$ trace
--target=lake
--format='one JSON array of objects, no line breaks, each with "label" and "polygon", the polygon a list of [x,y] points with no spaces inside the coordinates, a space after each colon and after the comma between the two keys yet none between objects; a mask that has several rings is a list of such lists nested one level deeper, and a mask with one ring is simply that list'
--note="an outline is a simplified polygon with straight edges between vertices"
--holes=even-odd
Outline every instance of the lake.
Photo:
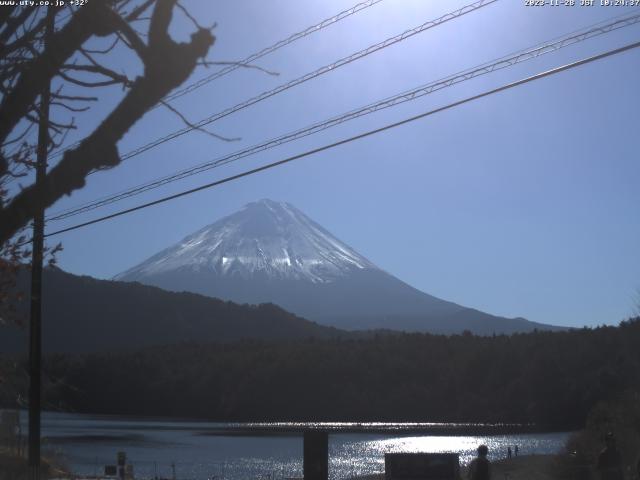
[{"label": "lake", "polygon": [[[339,479],[384,471],[384,454],[390,452],[458,452],[463,466],[473,458],[477,446],[483,443],[489,447],[491,459],[506,457],[507,447],[518,445],[521,455],[555,453],[561,451],[570,433],[540,433],[485,435],[472,435],[411,433],[407,429],[447,427],[446,424],[235,424],[194,421],[180,421],[44,412],[42,420],[42,434],[46,439],[43,450],[60,454],[75,473],[90,476],[103,473],[105,465],[115,465],[117,451],[125,451],[137,478],[172,477],[174,471],[179,480],[270,478],[302,477],[302,437],[300,433],[282,434],[275,430],[298,429],[306,426],[339,429],[346,427],[363,429],[396,428],[397,432],[381,434],[367,431],[356,433],[331,433],[329,437],[330,478]],[[246,429],[254,427],[275,431],[246,434]],[[23,427],[26,431],[26,412],[22,412]]]}]

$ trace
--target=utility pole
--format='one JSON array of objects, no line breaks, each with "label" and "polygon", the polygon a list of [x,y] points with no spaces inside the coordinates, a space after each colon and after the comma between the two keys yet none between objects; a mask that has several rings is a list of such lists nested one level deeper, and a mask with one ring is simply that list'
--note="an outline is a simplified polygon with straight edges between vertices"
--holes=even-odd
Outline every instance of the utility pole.
[{"label": "utility pole", "polygon": [[[29,480],[40,480],[41,446],[41,320],[42,277],[44,240],[44,206],[41,206],[34,217],[33,231],[31,282],[29,365],[30,382],[29,393],[29,437],[28,460]],[[46,175],[49,133],[50,82],[48,82],[40,96],[40,104],[37,155],[36,170],[36,188],[43,188]],[[44,49],[49,48],[51,36],[54,28],[55,12],[54,7],[47,7],[47,22],[45,28],[45,36]]]}]

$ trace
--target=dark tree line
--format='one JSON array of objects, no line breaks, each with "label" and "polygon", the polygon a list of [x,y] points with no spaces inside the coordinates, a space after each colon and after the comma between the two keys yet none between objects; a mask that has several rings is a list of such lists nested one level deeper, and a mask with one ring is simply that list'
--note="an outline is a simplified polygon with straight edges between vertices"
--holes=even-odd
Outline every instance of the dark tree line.
[{"label": "dark tree line", "polygon": [[143,415],[189,416],[223,421],[322,420],[430,421],[534,423],[542,428],[565,429],[581,427],[594,404],[640,388],[640,317],[615,327],[603,327],[562,332],[538,332],[508,336],[480,337],[466,334],[447,337],[421,334],[382,334],[370,339],[342,339],[271,342],[248,341],[213,345],[186,344],[151,348],[131,353],[94,354],[81,356],[51,356],[46,360],[48,381],[47,400],[49,406],[73,411]]},{"label": "dark tree line", "polygon": [[[168,292],[155,287],[140,284],[99,280],[85,276],[75,276],[58,269],[45,269],[43,277],[43,352],[82,353],[128,349],[139,349],[150,346],[192,341],[202,342],[233,342],[248,336],[268,340],[285,339],[324,338],[340,335],[346,332],[307,321],[272,304],[241,305],[191,293]],[[0,352],[22,353],[27,351],[29,331],[16,327],[0,329]],[[30,279],[28,271],[19,276],[18,286],[27,291]],[[23,301],[16,313],[25,315],[27,306]]]}]

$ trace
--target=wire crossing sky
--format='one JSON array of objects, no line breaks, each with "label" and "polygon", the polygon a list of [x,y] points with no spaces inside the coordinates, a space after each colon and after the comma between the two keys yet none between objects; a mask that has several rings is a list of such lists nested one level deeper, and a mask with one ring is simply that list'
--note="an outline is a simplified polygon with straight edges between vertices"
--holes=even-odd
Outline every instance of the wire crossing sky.
[{"label": "wire crossing sky", "polygon": [[631,50],[640,47],[640,41],[617,49],[608,51],[573,63],[558,67],[471,97],[453,103],[383,127],[370,131],[284,159],[226,178],[141,205],[93,220],[45,234],[45,238],[75,230],[147,208],[207,189],[211,188],[255,174],[297,160],[358,140],[425,118],[432,115],[503,91],[583,65]]},{"label": "wire crossing sky", "polygon": [[244,66],[248,65],[265,56],[283,47],[314,33],[319,32],[323,29],[333,24],[370,7],[378,3],[383,0],[367,0],[369,1],[359,3],[354,6],[303,30],[293,34],[286,38],[266,47],[236,63],[230,65],[202,79],[176,91],[169,95],[165,100],[172,100],[190,93],[207,84]]},{"label": "wire crossing sky", "polygon": [[449,87],[485,74],[500,70],[594,37],[640,22],[640,13],[616,19],[610,22],[589,27],[578,32],[573,32],[567,36],[532,47],[503,58],[471,68],[431,83],[346,113],[342,115],[278,137],[254,146],[177,173],[122,191],[118,193],[50,216],[47,221],[62,220],[145,192],[192,175],[199,174],[209,170],[283,144],[332,127],[355,118],[422,97],[440,89]]},{"label": "wire crossing sky", "polygon": [[[640,56],[636,49],[433,115],[430,119],[370,135],[367,139],[314,153],[314,161],[294,162],[171,201],[65,234],[59,266],[71,272],[109,278],[197,230],[261,197],[290,202],[377,265],[411,285],[430,294],[493,314],[554,324],[575,326],[617,323],[633,313],[640,284],[638,163],[637,106],[640,99],[636,82]],[[194,132],[137,155],[136,161],[90,176],[86,187],[54,205],[50,212],[74,214],[54,222],[57,231],[91,219],[80,215],[99,205],[103,217],[236,176],[437,109],[557,67],[638,42],[637,9],[621,7],[525,7],[524,2],[497,2],[354,61],[215,121],[215,133],[241,141],[225,142]],[[239,105],[318,69],[405,32],[422,19],[437,19],[466,6],[468,1],[383,1],[260,58],[260,68],[280,74],[277,78],[256,69],[240,68],[171,101],[188,119],[208,119],[229,105]],[[216,40],[208,61],[240,60],[354,6],[354,0],[258,2],[186,2],[185,7],[203,24],[217,23]],[[183,129],[182,121],[166,109],[153,109],[118,145],[121,152],[129,152]],[[114,87],[83,120],[71,142],[80,140],[123,93]],[[177,39],[188,38],[194,27],[176,14],[171,32]],[[201,69],[186,84],[197,84],[212,75]],[[122,67],[132,66],[123,57]]]},{"label": "wire crossing sky", "polygon": [[[195,91],[199,88],[220,78],[240,68],[248,66],[257,60],[311,34],[319,32],[335,23],[364,10],[382,1],[383,0],[367,0],[367,1],[359,3],[348,9],[344,10],[333,16],[293,34],[273,44],[258,51],[239,61],[234,62],[206,77],[176,90],[164,98],[164,101],[170,101]],[[77,142],[52,153],[50,157],[55,157],[61,155],[67,150],[80,144]],[[67,16],[58,18],[59,22],[69,17]]]},{"label": "wire crossing sky", "polygon": [[498,0],[479,0],[470,4],[400,33],[368,47],[305,74],[288,82],[281,84],[274,88],[263,92],[240,103],[211,115],[197,122],[192,126],[184,127],[165,136],[129,151],[121,156],[122,162],[183,135],[197,130],[232,114],[256,104],[320,76],[331,73],[340,68],[374,53],[403,41],[416,35],[496,2]]}]

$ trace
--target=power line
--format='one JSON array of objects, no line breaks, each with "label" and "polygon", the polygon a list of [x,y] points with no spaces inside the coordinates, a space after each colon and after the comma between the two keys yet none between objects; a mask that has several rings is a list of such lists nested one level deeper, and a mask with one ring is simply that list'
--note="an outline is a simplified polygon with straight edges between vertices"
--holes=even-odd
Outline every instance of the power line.
[{"label": "power line", "polygon": [[295,79],[228,108],[199,121],[192,126],[185,127],[130,151],[120,157],[122,162],[153,148],[190,132],[201,128],[236,112],[276,95],[324,74],[328,73],[378,51],[400,42],[432,28],[496,2],[498,0],[477,0],[477,1],[446,14],[436,19],[428,21],[416,27],[407,30],[397,35],[359,51],[332,63],[315,70]]},{"label": "power line", "polygon": [[[353,6],[302,30],[293,34],[286,38],[281,40],[250,55],[236,63],[227,66],[179,90],[164,97],[163,101],[169,101],[190,93],[204,85],[212,82],[234,71],[278,50],[279,49],[292,43],[324,29],[340,21],[383,1],[381,0],[367,0]],[[78,141],[60,149],[53,153],[52,156],[58,156],[62,154],[66,151],[79,145],[82,142]]]},{"label": "power line", "polygon": [[165,97],[164,101],[169,101],[189,93],[233,71],[275,51],[285,46],[298,40],[321,30],[360,11],[370,7],[378,3],[383,0],[369,0],[358,4],[299,32],[295,33],[288,37],[247,57],[239,62],[228,66]]},{"label": "power line", "polygon": [[[293,34],[288,37],[277,42],[254,53],[239,61],[225,67],[204,78],[197,81],[179,90],[164,97],[163,100],[168,101],[178,98],[195,90],[206,84],[214,81],[275,51],[296,41],[315,33],[376,4],[383,0],[367,0],[353,6],[302,30]],[[58,157],[68,150],[77,147],[81,142],[80,140],[49,154],[50,158]],[[56,26],[73,16],[73,12],[56,19]],[[159,104],[152,108],[158,108]]]},{"label": "power line", "polygon": [[[171,133],[128,152],[120,157],[122,162],[159,145],[174,139],[189,132],[203,127],[229,115],[312,79],[341,67],[375,52],[395,44],[424,31],[493,3],[498,0],[479,0],[415,27],[407,30],[395,36],[356,52],[333,63],[320,68],[303,76],[264,92],[241,103],[205,118],[195,124]],[[98,172],[96,170],[89,173],[89,175]]]},{"label": "power line", "polygon": [[71,231],[163,203],[203,190],[215,187],[260,172],[321,152],[410,123],[415,121],[491,95],[565,71],[640,47],[640,41],[599,54],[536,74],[528,77],[469,97],[400,121],[390,124],[320,147],[259,167],[175,194],[168,196],[89,221],[78,224],[46,234],[44,237],[48,237]]},{"label": "power line", "polygon": [[379,101],[312,125],[280,136],[267,141],[178,172],[75,207],[64,210],[50,216],[47,221],[55,221],[65,219],[130,197],[188,177],[241,159],[246,157],[319,132],[362,116],[407,102],[473,78],[506,68],[594,37],[640,22],[640,14],[623,17],[617,17],[608,23],[600,22],[538,45],[462,71],[436,81]]}]

